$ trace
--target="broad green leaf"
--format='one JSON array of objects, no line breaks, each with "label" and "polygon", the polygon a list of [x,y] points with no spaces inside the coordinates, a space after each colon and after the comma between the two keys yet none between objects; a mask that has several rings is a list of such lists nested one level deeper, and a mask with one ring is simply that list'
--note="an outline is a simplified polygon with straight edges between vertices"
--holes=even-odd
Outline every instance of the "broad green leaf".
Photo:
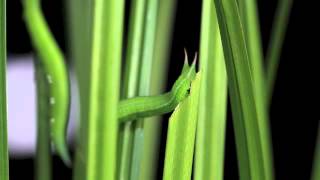
[{"label": "broad green leaf", "polygon": [[180,103],[171,116],[169,120],[168,130],[167,137],[165,159],[163,180],[186,180],[191,179],[192,169],[192,165],[194,152],[195,140],[195,135],[197,126],[200,85],[201,76],[198,72],[195,80],[192,82],[190,94],[185,100]]},{"label": "broad green leaf", "polygon": [[9,178],[9,159],[8,155],[7,124],[7,113],[6,92],[6,0],[0,0],[0,179],[3,180],[8,180]]},{"label": "broad green leaf", "polygon": [[202,78],[200,94],[199,113],[195,154],[194,179],[199,180],[208,179],[223,180],[225,136],[227,97],[227,80],[220,34],[213,0],[204,0],[202,7],[201,43],[200,46],[200,68],[202,72]]},{"label": "broad green leaf", "polygon": [[250,58],[246,45],[245,35],[237,3],[237,0],[215,0],[217,12],[223,47],[229,85],[229,90],[235,130],[237,152],[240,171],[240,179],[245,180],[272,180],[273,178],[271,143],[269,132],[267,109],[266,107],[265,100],[262,95],[262,87],[257,87],[261,82],[257,83],[257,81],[262,80],[262,76],[261,71],[255,70],[252,68],[257,68]]},{"label": "broad green leaf", "polygon": [[111,0],[96,0],[94,3],[94,10],[92,56],[91,76],[89,97],[88,142],[88,150],[87,169],[86,180],[116,180],[116,167],[118,126],[117,109],[117,105],[119,100],[120,80],[120,68],[122,49],[122,35],[123,27],[124,5],[124,0],[119,0],[115,1]]}]

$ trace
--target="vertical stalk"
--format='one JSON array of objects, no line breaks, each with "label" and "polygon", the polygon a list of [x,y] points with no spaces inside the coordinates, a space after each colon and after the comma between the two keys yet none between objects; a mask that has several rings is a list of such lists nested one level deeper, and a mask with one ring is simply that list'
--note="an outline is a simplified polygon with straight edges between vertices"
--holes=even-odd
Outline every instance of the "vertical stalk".
[{"label": "vertical stalk", "polygon": [[259,86],[262,80],[262,73],[259,69],[258,64],[253,63],[250,55],[247,49],[247,44],[245,34],[239,11],[239,8],[236,0],[215,0],[221,37],[222,41],[227,72],[230,97],[236,137],[236,142],[239,166],[240,170],[240,179],[247,180],[254,179],[265,180],[272,180],[273,178],[271,143],[269,132],[269,127],[267,123],[268,118],[265,100],[262,95],[262,86]]},{"label": "vertical stalk", "polygon": [[[141,63],[141,52],[143,41],[144,23],[144,19],[146,8],[145,9],[146,0],[133,0],[131,6],[129,28],[128,40],[126,58],[126,63],[124,75],[123,91],[122,92],[121,98],[131,98],[137,96],[138,92],[139,74]],[[119,148],[118,171],[118,179],[126,180],[130,178],[131,163],[132,157],[132,153],[134,126],[134,122],[128,122],[120,125],[119,134],[120,134],[119,141]]]},{"label": "vertical stalk", "polygon": [[288,23],[290,13],[293,2],[293,0],[279,0],[273,22],[270,40],[266,55],[267,69],[266,77],[267,83],[267,99],[269,103],[267,104],[270,104],[274,87],[277,72],[283,43],[285,36],[285,34]]},{"label": "vertical stalk", "polygon": [[[256,74],[253,76],[253,80],[255,88],[256,98],[260,101],[267,102],[267,94],[265,82],[266,80],[265,74],[263,68],[263,54],[261,37],[260,30],[259,15],[257,7],[257,0],[240,0],[238,8],[242,10],[242,14],[240,14],[242,22],[247,50],[249,56],[249,60],[252,72],[252,74]],[[268,125],[269,122],[259,122],[259,124]]]},{"label": "vertical stalk", "polygon": [[50,96],[48,87],[49,86],[43,66],[39,62],[35,61],[34,65],[36,73],[37,101],[37,145],[36,149],[35,170],[35,178],[38,180],[52,180],[52,169],[51,165],[52,161],[51,157],[50,128],[50,119],[48,111],[49,107],[49,100],[46,98]]},{"label": "vertical stalk", "polygon": [[246,45],[249,59],[249,63],[251,67],[252,75],[252,79],[254,91],[253,90],[256,102],[256,105],[258,116],[262,116],[266,117],[257,119],[258,126],[260,133],[261,139],[260,143],[261,143],[262,156],[266,159],[263,161],[267,179],[268,178],[273,178],[272,171],[273,171],[272,166],[273,162],[272,155],[272,144],[268,141],[270,141],[269,123],[268,110],[268,94],[266,82],[266,78],[265,73],[263,69],[263,57],[261,36],[260,31],[259,14],[257,8],[257,0],[243,0],[243,13],[242,22],[243,26]]},{"label": "vertical stalk", "polygon": [[[159,10],[158,14],[157,23],[154,52],[153,63],[152,67],[151,80],[151,87],[150,94],[158,94],[162,93],[165,89],[166,85],[168,64],[170,55],[171,43],[177,0],[160,0],[159,3]],[[158,168],[157,168],[159,157],[159,152],[161,133],[161,123],[162,125],[161,117],[153,117],[144,122],[144,131],[145,136],[144,141],[142,164],[140,179],[143,180],[156,179],[157,172]]]},{"label": "vertical stalk", "polygon": [[7,132],[7,114],[6,93],[6,0],[0,0],[0,179],[3,180],[8,180],[9,178],[9,162],[8,153]]},{"label": "vertical stalk", "polygon": [[[142,53],[141,60],[141,68],[139,78],[138,96],[145,96],[150,95],[151,74],[152,70],[153,57],[154,53],[155,39],[157,20],[157,16],[159,0],[147,0],[147,9],[145,13],[144,32]],[[131,172],[131,180],[138,180],[140,175],[143,151],[144,143],[144,131],[143,124],[144,120],[142,119],[135,122],[133,141]]]},{"label": "vertical stalk", "polygon": [[124,0],[96,0],[94,4],[93,39],[92,50],[92,58],[90,90],[88,129],[89,127],[88,138],[87,180],[115,180],[116,178],[117,137],[118,131],[117,105],[119,100],[120,72],[120,68],[122,49],[123,15],[124,16]]},{"label": "vertical stalk", "polygon": [[86,177],[86,165],[88,146],[88,120],[89,98],[90,77],[91,63],[89,60],[91,56],[91,49],[92,21],[93,17],[92,12],[93,0],[71,0],[66,2],[68,9],[68,15],[69,20],[67,24],[68,25],[69,39],[69,50],[71,59],[75,68],[78,85],[79,95],[80,109],[80,120],[78,124],[76,139],[75,158],[75,162],[73,174],[73,180],[84,180]]},{"label": "vertical stalk", "polygon": [[319,122],[318,129],[318,134],[317,136],[314,157],[313,165],[312,170],[311,180],[316,180],[320,179],[320,124]]},{"label": "vertical stalk", "polygon": [[199,180],[208,179],[223,180],[225,135],[227,99],[227,80],[220,34],[219,28],[218,26],[216,12],[213,0],[203,0],[202,11],[201,38],[200,43],[200,67],[202,74],[201,89],[199,107],[199,115],[196,139],[195,166],[194,179]]},{"label": "vertical stalk", "polygon": [[[257,8],[257,1],[255,0],[240,0],[239,3],[239,9],[241,9],[241,18],[244,30],[244,34],[246,39],[246,44],[250,61],[252,62],[251,66],[254,67],[253,70],[260,71],[262,71],[258,73],[264,72],[262,70],[263,57],[262,44],[260,31],[259,14]],[[260,80],[255,83],[258,83],[263,84]]]}]

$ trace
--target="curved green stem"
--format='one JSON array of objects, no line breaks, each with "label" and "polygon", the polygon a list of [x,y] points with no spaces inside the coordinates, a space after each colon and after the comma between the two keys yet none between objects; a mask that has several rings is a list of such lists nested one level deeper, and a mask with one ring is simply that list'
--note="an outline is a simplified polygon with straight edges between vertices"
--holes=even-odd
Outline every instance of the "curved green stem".
[{"label": "curved green stem", "polygon": [[46,75],[46,79],[49,83],[50,89],[49,97],[46,97],[48,101],[51,101],[50,107],[48,111],[50,119],[51,138],[57,152],[65,163],[69,166],[71,162],[67,146],[66,137],[66,132],[69,113],[69,82],[67,70],[62,52],[57,45],[52,34],[49,29],[41,10],[41,5],[39,0],[29,0],[23,1],[24,9],[24,15],[27,28],[30,34],[33,46],[36,50]]}]

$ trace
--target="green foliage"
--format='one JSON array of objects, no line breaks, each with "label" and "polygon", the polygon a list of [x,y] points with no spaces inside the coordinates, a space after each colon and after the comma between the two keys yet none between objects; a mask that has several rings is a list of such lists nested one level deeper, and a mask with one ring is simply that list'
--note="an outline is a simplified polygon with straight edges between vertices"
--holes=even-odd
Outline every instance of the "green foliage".
[{"label": "green foliage", "polygon": [[[165,90],[169,60],[169,55],[171,47],[171,37],[173,33],[173,30],[177,0],[159,0],[159,6],[156,29],[154,50],[153,65],[152,65],[150,94],[153,95],[157,94],[161,94]],[[156,179],[157,172],[158,168],[160,141],[161,136],[162,124],[161,117],[152,117],[144,122],[144,132],[145,136],[144,141],[143,154],[141,167],[140,178],[142,180]]]},{"label": "green foliage", "polygon": [[285,34],[288,23],[290,13],[293,2],[293,0],[279,0],[273,22],[270,40],[266,56],[267,68],[266,78],[267,84],[267,93],[266,91],[267,100],[268,104],[271,104],[271,100],[275,82],[278,68],[280,59],[280,55],[282,47],[283,42],[285,37]]},{"label": "green foliage", "polygon": [[9,166],[8,162],[9,162],[8,152],[7,133],[7,112],[6,91],[6,1],[4,0],[0,0],[0,179],[3,180],[8,180],[9,178]]},{"label": "green foliage", "polygon": [[70,57],[75,70],[78,85],[79,95],[79,100],[80,120],[77,125],[78,128],[76,133],[75,164],[74,162],[73,179],[76,180],[84,180],[86,177],[86,167],[88,144],[88,123],[89,95],[90,79],[91,61],[89,60],[91,57],[91,47],[93,11],[93,0],[70,0],[66,1],[67,6],[68,20],[67,27],[68,25],[69,40],[68,38],[69,51]]},{"label": "green foliage", "polygon": [[[123,76],[124,81],[122,85],[122,93],[121,98],[123,99],[135,97],[138,93],[139,73],[141,62],[140,58],[141,56],[143,33],[145,9],[146,0],[133,0],[131,6],[129,30],[127,48],[124,77]],[[131,150],[132,152],[134,129],[134,122],[128,122],[120,125],[119,136],[119,146],[118,151],[120,152],[118,158],[118,179],[129,179],[130,175],[132,155]]]},{"label": "green foliage", "polygon": [[202,74],[202,78],[200,94],[199,111],[199,115],[197,132],[194,173],[194,179],[197,180],[209,179],[222,180],[224,176],[223,172],[224,162],[225,131],[226,121],[227,95],[227,80],[221,40],[215,9],[214,2],[210,0],[203,1],[202,10],[201,39],[200,50],[200,67]]},{"label": "green foliage", "polygon": [[47,109],[50,119],[50,134],[52,142],[57,153],[61,157],[65,164],[70,165],[71,162],[66,141],[66,128],[68,119],[70,94],[69,89],[69,82],[67,70],[62,52],[56,42],[42,13],[40,0],[30,0],[28,1],[23,1],[24,18],[26,26],[31,38],[32,44],[35,49],[40,61],[41,65],[48,80],[49,96],[39,98],[46,98],[49,102],[51,98],[55,101],[53,102],[48,110]]},{"label": "green foliage", "polygon": [[[141,68],[139,73],[138,96],[146,96],[150,95],[150,89],[151,79],[152,67],[154,56],[155,39],[159,1],[157,0],[147,0],[144,20],[143,41],[141,55]],[[144,138],[144,119],[139,119],[134,125],[133,145],[132,150],[131,173],[131,180],[138,180],[140,176],[141,166],[143,156]]]},{"label": "green foliage", "polygon": [[[139,96],[147,96],[155,94],[161,94],[165,86],[176,0],[132,0],[126,49],[126,58],[123,76],[124,83],[120,85],[122,53],[124,5],[124,0],[69,0],[68,4],[69,10],[70,53],[75,65],[79,86],[81,119],[77,139],[74,180],[155,179],[156,175],[161,121],[155,117],[137,120],[119,125],[117,114],[119,97],[123,99]],[[194,180],[211,179],[223,180],[227,92],[227,78],[229,88],[236,138],[237,151],[241,180],[273,180],[271,143],[269,132],[267,106],[270,102],[282,45],[292,1],[281,0],[278,7],[267,55],[268,67],[265,78],[262,64],[263,58],[256,0],[203,0],[200,53],[201,84],[199,72],[193,82],[190,94],[176,109],[169,121],[163,180],[176,179],[181,180],[190,179],[194,169]],[[37,63],[38,103],[38,121],[39,129],[37,155],[37,179],[51,180],[51,165],[48,122],[42,120],[47,119],[47,101],[41,97],[48,97],[44,69]],[[0,9],[0,38],[1,42],[0,67],[0,179],[8,180],[8,161],[6,125],[5,73],[5,1],[1,0]],[[62,54],[58,50],[54,41],[50,41],[50,47],[43,49],[41,43],[36,38],[39,23],[46,25],[40,11],[39,0],[33,0],[34,6],[28,9],[26,21],[33,34],[33,40],[41,58],[55,57],[62,60]],[[315,158],[314,172],[313,176],[314,180],[318,178],[319,154]],[[53,40],[53,36],[47,31],[45,35]],[[38,17],[36,22],[29,17]],[[48,61],[47,66],[53,64]],[[55,51],[59,53],[50,54]]]},{"label": "green foliage", "polygon": [[193,157],[194,150],[195,136],[197,126],[198,110],[200,87],[201,76],[200,71],[197,75],[191,86],[190,96],[189,96],[179,105],[171,116],[169,120],[165,159],[164,171],[163,180],[185,180],[191,178]]},{"label": "green foliage", "polygon": [[320,123],[318,126],[318,136],[316,140],[316,146],[314,156],[313,167],[312,171],[311,180],[316,180],[320,179]]},{"label": "green foliage", "polygon": [[50,128],[50,119],[48,111],[50,105],[48,99],[45,97],[49,97],[49,92],[48,83],[44,69],[39,62],[34,62],[34,65],[36,73],[37,99],[37,145],[36,149],[35,168],[35,178],[38,180],[52,180],[52,168],[51,149]]},{"label": "green foliage", "polygon": [[87,169],[86,180],[111,180],[116,179],[116,167],[118,127],[117,112],[117,105],[119,100],[120,80],[120,70],[122,43],[122,36],[124,9],[124,0],[119,0],[115,1],[109,0],[96,0],[94,4],[94,10],[92,56],[91,77],[89,97],[89,108],[88,131],[88,146]]},{"label": "green foliage", "polygon": [[240,178],[243,180],[257,179],[262,180],[269,180],[273,179],[272,165],[271,146],[267,121],[267,111],[265,101],[262,96],[262,87],[258,87],[261,82],[257,84],[257,81],[262,79],[262,74],[258,69],[254,70],[256,64],[250,58],[246,45],[245,29],[243,27],[238,7],[236,0],[215,0],[219,25],[221,32],[222,41],[228,77],[229,88],[236,138],[236,143],[240,173]]}]

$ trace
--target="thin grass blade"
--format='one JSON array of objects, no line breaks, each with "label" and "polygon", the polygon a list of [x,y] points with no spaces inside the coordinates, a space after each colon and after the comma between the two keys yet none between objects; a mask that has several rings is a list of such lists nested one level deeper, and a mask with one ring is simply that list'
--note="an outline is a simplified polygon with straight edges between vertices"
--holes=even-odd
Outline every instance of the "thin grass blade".
[{"label": "thin grass blade", "polygon": [[200,94],[198,127],[196,137],[196,145],[194,173],[194,179],[199,180],[208,179],[223,180],[225,136],[227,97],[227,79],[220,34],[217,19],[216,12],[213,0],[204,0],[202,7],[202,17],[200,49],[200,68],[202,72],[202,78]]},{"label": "thin grass blade", "polygon": [[94,10],[92,55],[91,78],[89,106],[89,113],[88,126],[89,130],[88,135],[88,148],[87,171],[86,180],[116,180],[116,173],[117,141],[118,129],[117,106],[119,100],[120,80],[120,69],[122,49],[123,15],[124,16],[124,0],[96,0],[94,3]]},{"label": "thin grass blade", "polygon": [[318,135],[316,141],[316,147],[314,155],[313,167],[312,171],[311,180],[319,180],[320,178],[320,124],[319,122],[318,129]]},{"label": "thin grass blade", "polygon": [[272,28],[269,44],[266,55],[267,69],[266,77],[267,83],[267,99],[269,103],[268,102],[269,105],[271,101],[278,68],[281,54],[281,51],[289,19],[291,9],[293,2],[293,0],[279,0],[278,3],[273,23]]},{"label": "thin grass blade", "polygon": [[[126,58],[126,62],[124,75],[124,79],[121,98],[125,99],[130,98],[137,96],[138,92],[139,78],[139,72],[141,64],[141,56],[143,40],[144,24],[144,20],[146,8],[145,9],[146,0],[133,0],[131,6],[129,29],[127,49]],[[134,122],[129,122],[120,125],[119,134],[119,149],[118,170],[118,178],[124,180],[130,178],[131,163],[132,157],[132,152],[134,129]]]},{"label": "thin grass blade", "polygon": [[71,60],[75,70],[78,88],[79,96],[79,104],[80,118],[77,122],[76,138],[75,159],[73,174],[73,180],[84,180],[86,177],[87,152],[88,134],[88,119],[89,95],[90,79],[91,61],[89,61],[91,54],[91,43],[93,12],[92,14],[93,4],[93,0],[68,0],[70,1],[65,1],[67,9],[68,20],[66,24],[68,28],[69,37],[68,42],[68,51],[70,55]]},{"label": "thin grass blade", "polygon": [[93,5],[92,0],[71,0],[69,1],[65,1],[67,9],[68,20],[67,24],[69,36],[68,43],[70,57],[75,70],[79,94],[79,101],[80,119],[78,120],[76,137],[75,160],[73,174],[73,180],[84,180],[86,177],[87,152],[88,134],[88,118],[89,96],[90,79],[91,61],[87,61],[91,56],[91,46],[92,17]]},{"label": "thin grass blade", "polygon": [[3,180],[8,180],[9,178],[9,164],[7,134],[7,111],[6,90],[6,0],[0,0],[0,179]]},{"label": "thin grass blade", "polygon": [[[160,0],[159,3],[159,10],[158,14],[157,23],[154,52],[151,79],[151,88],[150,93],[151,95],[163,93],[166,87],[167,73],[169,61],[169,57],[171,46],[171,42],[173,31],[174,18],[176,9],[177,0]],[[158,168],[160,141],[161,136],[162,124],[161,117],[153,117],[144,122],[144,131],[145,136],[144,141],[144,145],[142,161],[142,166],[140,174],[140,179],[145,180],[156,179],[157,175]]]},{"label": "thin grass blade", "polygon": [[265,101],[262,95],[262,88],[258,86],[257,81],[262,79],[261,71],[253,70],[253,64],[247,49],[244,29],[242,24],[238,6],[236,0],[215,0],[223,47],[229,85],[229,90],[235,130],[237,151],[240,175],[240,179],[245,180],[257,180],[272,180],[273,178],[271,143],[269,132],[267,111]]},{"label": "thin grass blade", "polygon": [[[150,95],[150,89],[152,68],[154,51],[157,20],[159,0],[147,0],[146,7],[145,17],[144,22],[144,28],[143,32],[144,34],[143,41],[143,45],[141,55],[141,64],[139,77],[138,96],[146,96]],[[135,122],[134,127],[132,157],[130,180],[139,180],[140,176],[141,166],[143,154],[144,140],[144,120],[140,119]]]},{"label": "thin grass blade", "polygon": [[242,14],[240,14],[242,26],[243,28],[246,45],[249,58],[250,66],[251,66],[252,74],[254,74],[253,78],[254,88],[257,89],[255,92],[259,102],[262,101],[266,102],[267,96],[265,81],[265,75],[263,67],[263,53],[261,37],[260,28],[259,18],[259,14],[257,8],[257,0],[239,0],[239,9],[241,9]]}]

